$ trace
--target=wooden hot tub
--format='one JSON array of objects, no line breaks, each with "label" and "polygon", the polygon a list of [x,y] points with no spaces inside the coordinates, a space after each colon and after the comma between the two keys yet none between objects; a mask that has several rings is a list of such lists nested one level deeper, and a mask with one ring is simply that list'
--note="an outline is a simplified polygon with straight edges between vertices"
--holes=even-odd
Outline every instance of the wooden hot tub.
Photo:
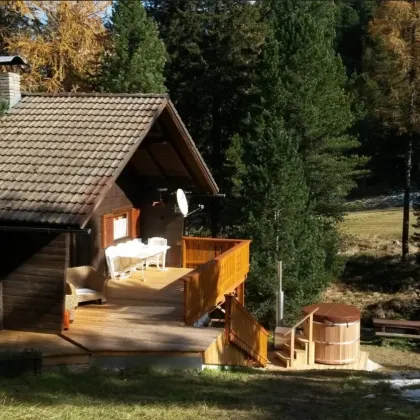
[{"label": "wooden hot tub", "polygon": [[[346,364],[351,363],[358,359],[360,354],[360,311],[356,308],[352,306],[340,304],[328,304],[324,303],[320,304],[309,305],[303,309],[305,316],[318,307],[318,310],[314,313],[313,334],[313,340],[315,344],[315,362],[323,364]],[[309,335],[309,323],[305,321],[304,328],[304,333],[307,338]]]}]

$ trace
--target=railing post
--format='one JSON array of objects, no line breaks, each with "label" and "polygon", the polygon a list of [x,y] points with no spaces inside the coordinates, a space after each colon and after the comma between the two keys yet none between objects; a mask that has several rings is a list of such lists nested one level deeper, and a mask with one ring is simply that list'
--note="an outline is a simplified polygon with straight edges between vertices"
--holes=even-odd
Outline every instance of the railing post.
[{"label": "railing post", "polygon": [[292,368],[294,364],[294,359],[295,341],[295,330],[296,329],[292,328],[291,333],[290,351],[290,367]]},{"label": "railing post", "polygon": [[243,307],[245,304],[245,293],[244,282],[237,287],[236,292],[238,301],[240,302]]},{"label": "railing post", "polygon": [[186,250],[186,240],[184,237],[182,240],[182,267],[185,268],[186,268]]},{"label": "railing post", "polygon": [[309,318],[309,324],[308,351],[308,365],[313,365],[315,362],[315,355],[313,337],[313,313],[312,313]]},{"label": "railing post", "polygon": [[186,325],[189,325],[188,313],[189,299],[189,284],[188,280],[184,280],[184,321]]},{"label": "railing post", "polygon": [[231,297],[230,295],[226,295],[225,306],[225,346],[228,346],[230,342],[231,319]]}]

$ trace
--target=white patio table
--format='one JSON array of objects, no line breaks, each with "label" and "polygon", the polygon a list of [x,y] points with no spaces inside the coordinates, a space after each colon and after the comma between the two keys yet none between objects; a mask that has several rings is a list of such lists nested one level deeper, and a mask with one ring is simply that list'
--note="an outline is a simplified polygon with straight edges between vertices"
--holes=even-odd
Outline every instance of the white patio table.
[{"label": "white patio table", "polygon": [[[140,260],[140,262],[145,262],[149,258],[156,256],[168,250],[171,247],[169,246],[149,245],[145,245],[141,247],[124,247],[118,254],[119,257],[126,258],[131,258]],[[146,281],[144,274],[144,266],[145,265],[141,264],[141,280]],[[162,270],[165,270],[165,267],[162,267]]]}]

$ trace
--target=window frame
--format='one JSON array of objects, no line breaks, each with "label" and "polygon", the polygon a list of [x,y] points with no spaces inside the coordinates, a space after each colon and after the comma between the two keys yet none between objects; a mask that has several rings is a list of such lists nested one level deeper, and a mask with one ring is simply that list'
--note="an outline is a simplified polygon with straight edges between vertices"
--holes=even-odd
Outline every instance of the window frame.
[{"label": "window frame", "polygon": [[[114,209],[102,215],[102,222],[101,231],[102,241],[101,239],[102,248],[105,249],[120,242],[125,240],[132,239],[140,237],[139,221],[141,212],[140,208],[130,207],[124,207],[122,208]],[[114,224],[115,218],[126,215],[127,221],[127,235],[116,239],[114,237]]]},{"label": "window frame", "polygon": [[[124,211],[126,212],[121,212],[117,214],[113,214],[112,221],[113,219],[113,242],[119,241],[130,237],[130,230],[131,222],[130,211]],[[116,231],[115,227],[115,223],[120,217],[124,217],[126,221],[126,230],[125,235],[119,237],[115,237],[115,233]]]}]

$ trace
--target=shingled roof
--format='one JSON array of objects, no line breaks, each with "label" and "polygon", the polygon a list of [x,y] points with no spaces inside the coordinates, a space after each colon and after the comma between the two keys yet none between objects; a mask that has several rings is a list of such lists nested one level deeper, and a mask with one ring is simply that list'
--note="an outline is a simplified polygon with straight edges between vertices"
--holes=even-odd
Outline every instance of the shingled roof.
[{"label": "shingled roof", "polygon": [[50,95],[27,95],[0,120],[0,222],[83,226],[97,205],[135,151],[163,110],[168,107],[186,133],[185,140],[198,159],[209,183],[207,193],[217,193],[217,187],[195,146],[182,123],[167,95],[56,94]]}]

